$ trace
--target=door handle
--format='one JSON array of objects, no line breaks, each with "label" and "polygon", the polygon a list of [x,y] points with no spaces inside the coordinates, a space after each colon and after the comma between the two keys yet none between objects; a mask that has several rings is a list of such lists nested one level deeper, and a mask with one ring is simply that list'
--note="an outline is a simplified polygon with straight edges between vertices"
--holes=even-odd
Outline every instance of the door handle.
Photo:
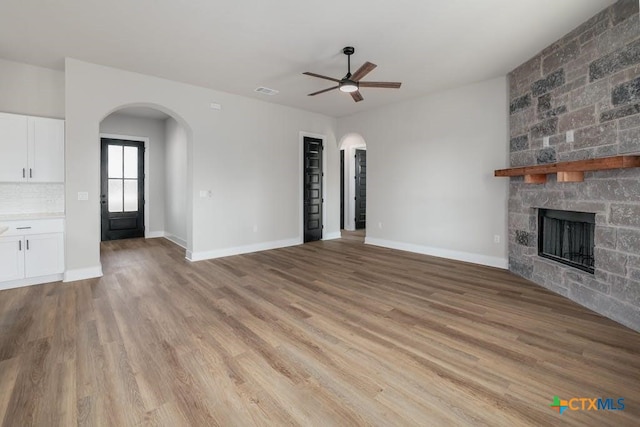
[{"label": "door handle", "polygon": [[29,240],[26,240],[26,249],[29,250]]},{"label": "door handle", "polygon": [[22,246],[21,242],[23,241],[20,240],[18,241],[19,245],[19,251],[22,251]]},{"label": "door handle", "polygon": [[33,176],[32,172],[32,168],[29,168],[29,177],[32,178]]},{"label": "door handle", "polygon": [[26,178],[26,169],[24,168],[22,168],[22,172],[23,178]]}]

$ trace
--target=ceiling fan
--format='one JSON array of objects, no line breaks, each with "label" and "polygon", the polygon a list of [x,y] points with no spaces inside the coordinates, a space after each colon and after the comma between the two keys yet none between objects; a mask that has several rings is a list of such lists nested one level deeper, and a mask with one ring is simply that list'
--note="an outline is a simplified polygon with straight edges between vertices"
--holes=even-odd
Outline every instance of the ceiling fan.
[{"label": "ceiling fan", "polygon": [[337,79],[309,72],[304,72],[303,74],[336,82],[339,85],[309,94],[307,96],[313,96],[333,90],[338,89],[343,92],[350,93],[355,102],[363,101],[363,98],[359,91],[359,88],[392,88],[397,89],[401,87],[401,82],[381,82],[361,81],[361,79],[378,66],[377,65],[366,61],[355,73],[351,74],[350,65],[350,57],[355,51],[354,47],[344,47],[343,52],[348,58],[348,73],[341,79]]}]

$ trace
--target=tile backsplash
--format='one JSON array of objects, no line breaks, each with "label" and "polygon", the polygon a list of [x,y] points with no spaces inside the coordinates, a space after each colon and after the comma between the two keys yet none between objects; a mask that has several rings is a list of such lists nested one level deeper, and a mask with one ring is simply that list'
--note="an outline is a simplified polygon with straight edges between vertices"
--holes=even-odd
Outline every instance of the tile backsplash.
[{"label": "tile backsplash", "polygon": [[59,213],[64,212],[64,184],[34,183],[0,183],[0,215],[30,213]]}]

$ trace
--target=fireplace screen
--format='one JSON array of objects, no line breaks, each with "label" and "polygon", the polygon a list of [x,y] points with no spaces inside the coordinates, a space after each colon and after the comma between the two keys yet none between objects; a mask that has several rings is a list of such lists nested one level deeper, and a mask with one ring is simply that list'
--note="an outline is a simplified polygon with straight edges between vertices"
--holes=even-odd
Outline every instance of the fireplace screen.
[{"label": "fireplace screen", "polygon": [[539,209],[539,255],[580,269],[594,274],[594,248],[595,214],[567,211],[563,211],[544,209]]}]

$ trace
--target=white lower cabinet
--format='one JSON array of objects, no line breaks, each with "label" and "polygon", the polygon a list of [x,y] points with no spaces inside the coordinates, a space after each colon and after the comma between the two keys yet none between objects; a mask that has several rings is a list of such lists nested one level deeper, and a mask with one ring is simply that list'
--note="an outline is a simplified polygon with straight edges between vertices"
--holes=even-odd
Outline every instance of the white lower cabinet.
[{"label": "white lower cabinet", "polygon": [[10,229],[0,236],[0,289],[5,289],[22,286],[61,280],[64,269],[64,235],[63,220],[59,219],[51,220],[14,221],[2,223]]},{"label": "white lower cabinet", "polygon": [[23,249],[22,247],[24,238],[21,236],[17,237],[13,236],[11,237],[0,237],[0,282],[3,282],[20,279],[24,278],[24,267],[25,259]]}]

